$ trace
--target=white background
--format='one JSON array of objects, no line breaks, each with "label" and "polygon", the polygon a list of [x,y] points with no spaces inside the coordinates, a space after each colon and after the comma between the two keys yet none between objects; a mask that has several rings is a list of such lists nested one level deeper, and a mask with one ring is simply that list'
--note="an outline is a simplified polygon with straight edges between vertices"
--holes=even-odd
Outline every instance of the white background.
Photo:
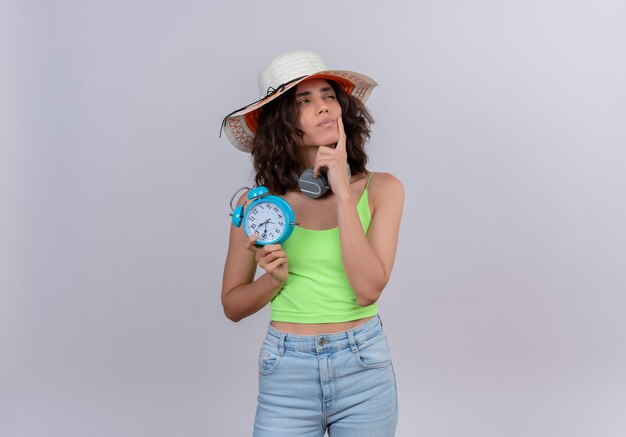
[{"label": "white background", "polygon": [[229,223],[228,201],[234,189],[251,181],[251,160],[217,135],[223,115],[258,98],[256,72],[278,54],[299,48],[319,51],[330,68],[363,71],[381,83],[368,102],[377,123],[369,146],[370,170],[391,172],[404,182],[406,201],[395,271],[379,305],[394,359],[401,407],[397,436],[463,437],[620,437],[626,434],[626,204],[626,85],[626,4],[621,1],[435,1],[431,2],[157,1],[6,1],[0,4],[0,437],[250,436],[256,400],[257,356],[268,318],[266,309],[236,325],[224,318],[219,298]]}]

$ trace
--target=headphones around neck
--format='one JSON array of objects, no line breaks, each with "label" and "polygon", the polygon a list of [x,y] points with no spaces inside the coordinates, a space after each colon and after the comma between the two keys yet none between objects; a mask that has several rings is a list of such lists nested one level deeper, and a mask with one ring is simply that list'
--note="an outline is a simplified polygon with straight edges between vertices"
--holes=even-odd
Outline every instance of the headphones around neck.
[{"label": "headphones around neck", "polygon": [[[320,172],[318,178],[314,177],[312,168],[308,168],[298,177],[298,184],[301,192],[311,198],[316,199],[325,195],[331,188],[325,176]],[[349,164],[348,163],[348,178],[352,177]]]}]

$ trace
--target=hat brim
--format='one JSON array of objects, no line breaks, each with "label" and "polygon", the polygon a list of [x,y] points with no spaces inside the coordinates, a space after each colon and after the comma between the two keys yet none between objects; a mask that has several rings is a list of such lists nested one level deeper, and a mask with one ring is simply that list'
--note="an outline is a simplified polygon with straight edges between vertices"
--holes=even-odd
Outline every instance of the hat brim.
[{"label": "hat brim", "polygon": [[275,93],[240,110],[228,116],[225,121],[224,132],[231,143],[238,149],[245,152],[250,152],[252,149],[253,141],[258,122],[258,118],[262,107],[305,80],[316,78],[332,80],[339,84],[346,93],[357,98],[362,102],[365,103],[372,91],[378,84],[370,77],[360,73],[344,70],[324,70],[301,78],[288,84]]}]

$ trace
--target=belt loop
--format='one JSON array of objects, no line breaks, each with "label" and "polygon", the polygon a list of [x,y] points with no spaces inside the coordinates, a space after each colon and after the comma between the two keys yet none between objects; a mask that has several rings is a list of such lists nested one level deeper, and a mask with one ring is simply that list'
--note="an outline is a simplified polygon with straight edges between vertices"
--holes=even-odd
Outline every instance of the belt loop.
[{"label": "belt loop", "polygon": [[357,352],[358,350],[358,348],[354,337],[353,330],[348,330],[347,333],[349,339],[350,345],[352,352]]},{"label": "belt loop", "polygon": [[278,354],[279,356],[283,356],[284,354],[284,347],[285,339],[287,334],[283,333],[280,334],[279,345]]},{"label": "belt loop", "polygon": [[288,335],[283,332],[280,333],[280,337],[278,340],[278,355],[280,355],[282,357],[285,353],[285,339],[287,336]]}]

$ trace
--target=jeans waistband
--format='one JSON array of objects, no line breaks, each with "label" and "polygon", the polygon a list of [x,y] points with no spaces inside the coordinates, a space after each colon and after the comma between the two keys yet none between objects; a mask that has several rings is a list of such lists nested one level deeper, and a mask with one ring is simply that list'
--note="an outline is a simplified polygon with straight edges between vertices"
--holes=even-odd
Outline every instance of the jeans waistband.
[{"label": "jeans waistband", "polygon": [[379,316],[375,315],[370,319],[358,326],[348,330],[336,333],[312,335],[299,335],[282,332],[269,325],[265,340],[277,345],[282,345],[284,349],[304,351],[334,350],[338,350],[351,347],[355,349],[357,344],[361,343],[381,333],[382,333],[382,323]]}]

